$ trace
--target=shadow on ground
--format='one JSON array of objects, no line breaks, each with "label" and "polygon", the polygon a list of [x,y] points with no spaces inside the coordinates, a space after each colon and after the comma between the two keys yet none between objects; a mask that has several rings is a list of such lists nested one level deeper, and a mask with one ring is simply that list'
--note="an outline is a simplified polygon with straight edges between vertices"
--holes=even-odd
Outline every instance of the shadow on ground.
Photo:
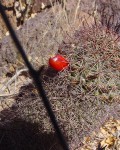
[{"label": "shadow on ground", "polygon": [[57,140],[56,135],[55,135],[52,133],[46,134],[48,133],[42,133],[42,126],[41,128],[41,132],[39,129],[40,129],[40,125],[38,129],[38,126],[38,125],[34,123],[35,124],[33,124],[29,122],[23,121],[25,120],[15,119],[17,120],[13,120],[11,123],[7,123],[7,125],[3,127],[0,126],[0,149],[3,150],[38,150],[62,150],[62,148],[60,148],[60,146]]}]

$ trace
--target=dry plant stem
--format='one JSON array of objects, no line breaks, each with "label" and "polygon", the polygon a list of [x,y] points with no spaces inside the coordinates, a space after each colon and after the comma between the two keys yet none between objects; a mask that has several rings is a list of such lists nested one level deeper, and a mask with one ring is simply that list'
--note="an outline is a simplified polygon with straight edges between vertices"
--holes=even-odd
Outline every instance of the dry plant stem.
[{"label": "dry plant stem", "polygon": [[3,86],[0,90],[0,92],[3,92],[8,86],[12,84],[21,73],[26,71],[27,73],[28,69],[24,68],[26,69],[22,69],[17,72],[16,73],[8,82],[4,85]]},{"label": "dry plant stem", "polygon": [[55,13],[55,12],[52,1],[50,0],[49,0],[51,4],[54,15]]},{"label": "dry plant stem", "polygon": [[75,12],[74,23],[75,23],[78,11],[80,4],[81,0],[79,0],[77,4],[77,6]]},{"label": "dry plant stem", "polygon": [[[9,97],[12,96],[10,97],[17,95],[19,93],[11,93],[7,94],[0,94],[0,97]],[[0,101],[1,101],[1,100],[0,99]]]}]

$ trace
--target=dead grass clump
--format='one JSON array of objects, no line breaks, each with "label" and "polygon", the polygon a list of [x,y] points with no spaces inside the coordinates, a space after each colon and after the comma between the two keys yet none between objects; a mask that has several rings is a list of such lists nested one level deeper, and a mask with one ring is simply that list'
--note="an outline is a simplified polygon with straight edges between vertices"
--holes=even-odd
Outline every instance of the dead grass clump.
[{"label": "dead grass clump", "polygon": [[64,44],[60,46],[60,52],[62,53],[69,59],[70,63],[69,69],[59,73],[54,77],[49,77],[44,71],[43,76],[43,80],[44,86],[47,92],[47,94],[52,104],[53,108],[56,113],[56,115],[61,122],[62,125],[64,125],[64,131],[67,135],[71,145],[73,147],[80,144],[80,138],[82,138],[91,131],[98,128],[100,124],[102,124],[108,117],[112,116],[120,118],[119,113],[120,91],[119,93],[120,87],[120,73],[119,75],[120,70],[119,65],[120,67],[120,49],[118,43],[118,38],[112,31],[108,31],[104,28],[98,25],[96,25],[90,28],[84,28],[79,31],[77,31],[70,43]]},{"label": "dead grass clump", "polygon": [[120,125],[120,120],[116,120],[112,118],[110,118],[99,130],[99,131],[95,133],[94,131],[89,137],[85,137],[83,142],[84,144],[84,145],[81,149],[81,150],[85,150],[87,149],[91,150],[96,149],[97,145],[98,145],[98,146],[97,150],[119,150],[120,148],[120,140],[119,135],[120,135],[119,131]]},{"label": "dead grass clump", "polygon": [[[81,146],[83,138],[94,130],[97,130],[108,118],[112,116],[118,118],[120,117],[119,108],[119,104],[120,100],[119,96],[120,86],[120,67],[120,56],[119,49],[118,38],[115,34],[109,31],[100,26],[96,25],[89,28],[84,27],[75,33],[74,37],[72,37],[63,43],[59,48],[59,52],[69,59],[70,65],[68,69],[61,72],[57,73],[50,69],[46,68],[43,71],[41,75],[42,81],[48,97],[60,125],[64,133],[68,140],[71,150]],[[14,107],[15,117],[20,118],[24,120],[39,124],[43,126],[42,132],[46,132],[48,133],[53,132],[48,116],[44,107],[41,101],[39,100],[38,95],[33,85],[28,85],[20,90],[19,94],[16,98],[16,103]]]}]

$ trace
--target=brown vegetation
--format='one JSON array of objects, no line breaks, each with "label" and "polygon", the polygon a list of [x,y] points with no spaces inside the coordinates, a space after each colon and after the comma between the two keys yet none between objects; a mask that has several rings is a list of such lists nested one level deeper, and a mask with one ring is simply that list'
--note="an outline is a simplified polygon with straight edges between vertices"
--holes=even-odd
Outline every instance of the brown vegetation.
[{"label": "brown vegetation", "polygon": [[[89,17],[89,15],[80,11],[78,6],[80,1],[77,1],[75,9],[71,5],[71,9],[67,12],[59,5],[54,6],[49,10],[43,11],[34,18],[27,21],[23,25],[17,32],[17,33],[28,55],[31,62],[36,69],[40,68],[42,64],[46,66],[42,69],[41,77],[44,87],[60,126],[70,146],[71,150],[79,149],[83,146],[84,150],[86,145],[83,140],[86,136],[90,136],[93,131],[98,132],[100,127],[111,117],[120,120],[120,111],[119,113],[120,101],[120,56],[119,37],[115,32],[113,23],[111,26],[111,20],[107,19],[106,23],[100,23],[96,17],[97,14],[93,17]],[[0,122],[0,130],[1,144],[4,149],[30,149],[28,150],[36,149],[55,150],[62,149],[58,142],[47,113],[38,94],[34,85],[31,80],[30,76],[23,71],[22,74],[16,78],[16,85],[11,83],[9,87],[5,87],[3,92],[8,96],[0,96],[4,108],[0,114],[1,121]],[[3,71],[1,74],[1,84],[6,84],[2,75],[9,75],[9,78],[5,76],[8,80],[15,75],[17,69],[21,69],[25,68],[18,54],[14,51],[15,49],[13,42],[12,43],[9,36],[4,38],[1,44],[2,55],[0,64]],[[60,53],[69,59],[70,65],[68,69],[60,72],[56,72],[50,68],[47,63],[49,57],[56,53]],[[101,140],[99,136],[94,146],[97,149]],[[7,103],[7,99],[14,99],[12,106]],[[14,86],[16,89],[16,93],[9,97],[8,91],[14,93]],[[9,72],[8,67],[14,66],[15,71]],[[85,5],[83,1],[80,2],[83,4],[80,9],[82,9]],[[86,12],[89,12],[86,7]],[[5,107],[5,104],[10,106]],[[103,1],[100,2],[104,5]],[[96,8],[92,11],[95,12]],[[8,88],[7,92],[4,91]],[[94,17],[94,25],[93,23],[93,19]],[[92,144],[90,144],[92,150]]]}]

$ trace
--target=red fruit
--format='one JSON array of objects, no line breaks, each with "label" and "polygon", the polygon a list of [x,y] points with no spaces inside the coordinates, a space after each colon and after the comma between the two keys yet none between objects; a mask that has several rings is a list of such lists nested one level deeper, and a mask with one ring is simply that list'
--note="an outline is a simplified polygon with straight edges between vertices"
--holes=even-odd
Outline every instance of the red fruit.
[{"label": "red fruit", "polygon": [[49,59],[49,65],[54,69],[57,71],[60,71],[66,68],[69,64],[69,62],[65,59],[67,58],[65,58],[61,55],[57,54],[57,55]]}]

